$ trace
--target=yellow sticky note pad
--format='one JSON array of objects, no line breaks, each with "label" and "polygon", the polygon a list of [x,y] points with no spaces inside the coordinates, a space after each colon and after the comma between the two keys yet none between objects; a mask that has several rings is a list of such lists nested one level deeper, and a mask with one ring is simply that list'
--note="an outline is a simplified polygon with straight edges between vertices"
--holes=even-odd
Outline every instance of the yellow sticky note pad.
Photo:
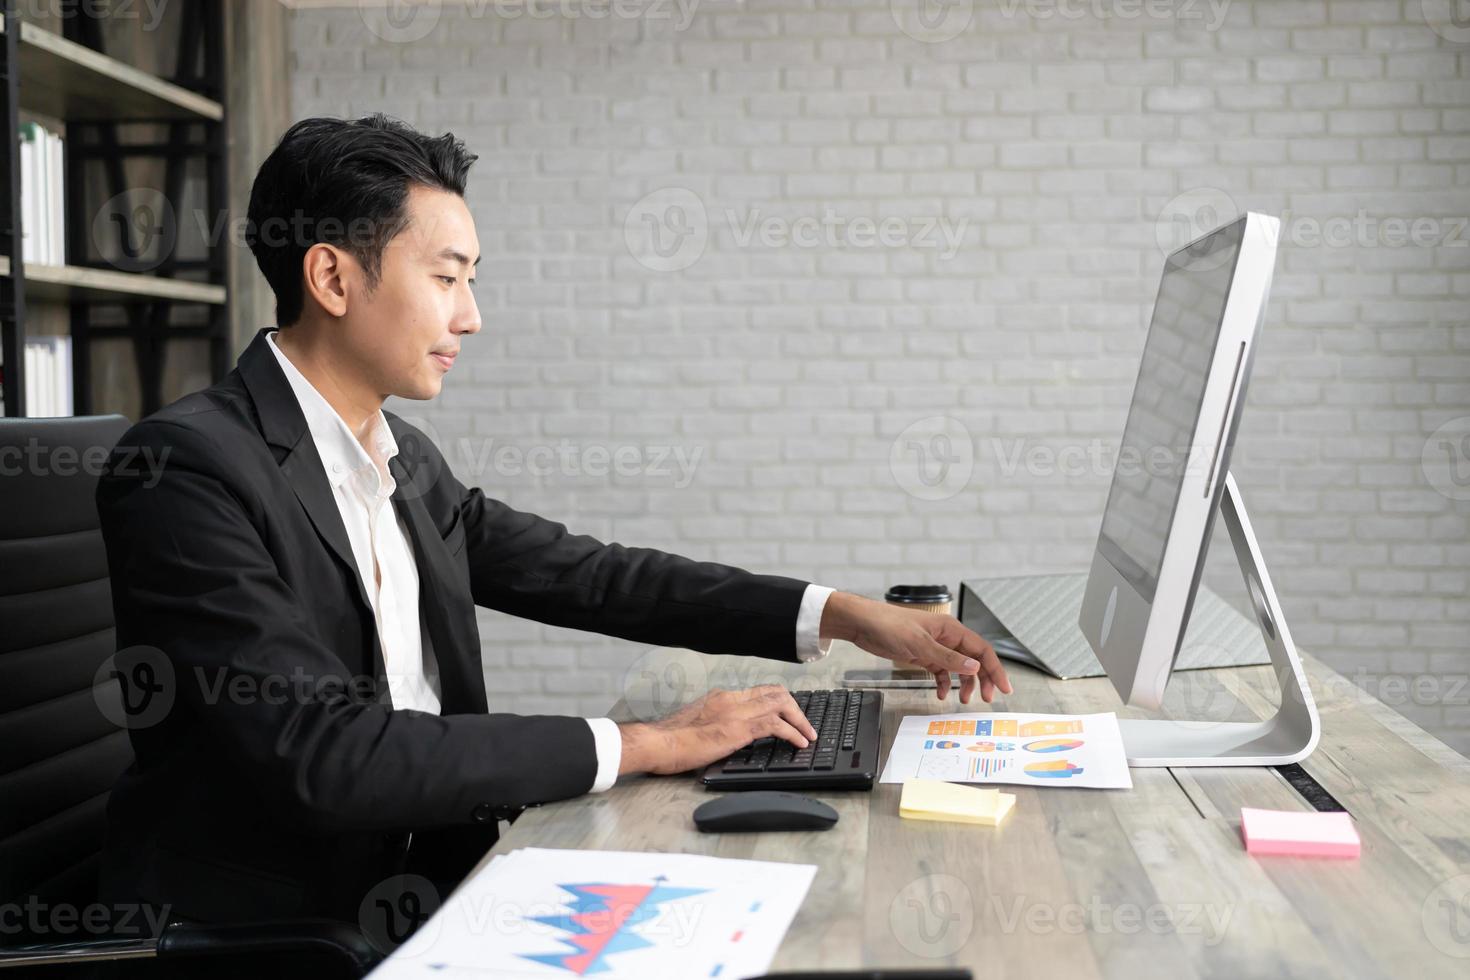
[{"label": "yellow sticky note pad", "polygon": [[992,788],[982,788],[936,780],[915,779],[904,782],[900,803],[900,816],[909,819],[934,820],[996,826],[1002,822],[1014,806],[1015,796]]}]

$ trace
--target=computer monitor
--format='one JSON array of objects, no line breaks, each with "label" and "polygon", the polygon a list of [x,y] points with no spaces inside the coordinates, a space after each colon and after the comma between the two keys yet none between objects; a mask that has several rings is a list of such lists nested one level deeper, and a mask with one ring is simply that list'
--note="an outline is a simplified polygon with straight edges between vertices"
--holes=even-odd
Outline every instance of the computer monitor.
[{"label": "computer monitor", "polygon": [[1275,259],[1279,220],[1263,214],[1250,213],[1170,253],[1163,270],[1083,600],[1078,623],[1122,699],[1129,705],[1159,708],[1185,630],[1206,557],[1214,516],[1221,505],[1233,442],[1242,413],[1252,360],[1264,318]]}]

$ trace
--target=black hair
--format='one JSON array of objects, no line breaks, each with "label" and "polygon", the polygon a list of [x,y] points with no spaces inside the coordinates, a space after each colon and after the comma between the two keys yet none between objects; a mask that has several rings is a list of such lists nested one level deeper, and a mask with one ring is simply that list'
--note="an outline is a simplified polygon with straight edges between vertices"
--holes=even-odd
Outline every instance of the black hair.
[{"label": "black hair", "polygon": [[303,311],[303,259],[308,248],[322,242],[343,248],[364,265],[370,290],[378,284],[383,248],[407,226],[406,200],[411,183],[464,195],[467,173],[476,158],[452,132],[432,138],[393,118],[377,113],[354,120],[323,117],[306,118],[292,125],[261,166],[253,182],[244,237],[275,296],[277,326],[294,324]]}]

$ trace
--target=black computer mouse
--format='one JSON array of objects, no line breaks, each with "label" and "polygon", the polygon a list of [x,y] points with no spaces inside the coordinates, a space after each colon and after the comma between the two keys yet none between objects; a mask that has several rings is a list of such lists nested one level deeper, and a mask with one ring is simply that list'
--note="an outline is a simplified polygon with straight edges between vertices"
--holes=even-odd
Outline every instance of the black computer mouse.
[{"label": "black computer mouse", "polygon": [[817,800],[791,793],[772,791],[748,791],[729,794],[702,804],[694,810],[693,818],[698,830],[705,832],[774,831],[793,830],[826,830],[837,822],[838,814],[832,807]]}]

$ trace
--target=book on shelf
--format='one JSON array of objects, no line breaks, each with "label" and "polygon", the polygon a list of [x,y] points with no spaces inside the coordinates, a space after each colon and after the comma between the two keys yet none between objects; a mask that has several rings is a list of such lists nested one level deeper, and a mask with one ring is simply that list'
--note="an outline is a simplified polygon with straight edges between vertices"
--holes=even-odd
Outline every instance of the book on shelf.
[{"label": "book on shelf", "polygon": [[25,401],[25,413],[28,417],[41,418],[69,416],[73,414],[72,367],[72,346],[70,337],[62,335],[40,335],[26,338],[24,353]]},{"label": "book on shelf", "polygon": [[65,246],[64,139],[36,122],[26,122],[19,126],[21,178],[21,222],[23,245],[22,255],[25,262],[44,265],[65,265]]}]

